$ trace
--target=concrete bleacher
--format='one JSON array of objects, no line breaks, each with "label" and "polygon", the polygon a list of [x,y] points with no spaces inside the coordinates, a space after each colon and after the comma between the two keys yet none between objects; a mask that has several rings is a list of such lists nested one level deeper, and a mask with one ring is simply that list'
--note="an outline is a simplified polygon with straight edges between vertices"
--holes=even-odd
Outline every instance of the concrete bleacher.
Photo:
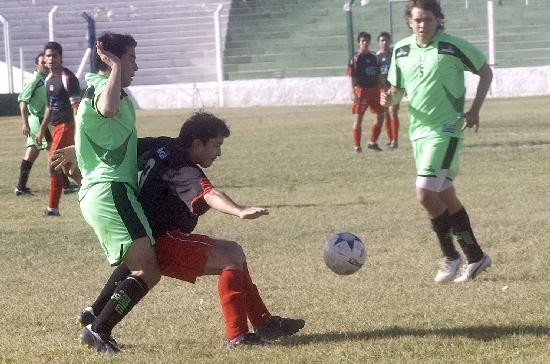
[{"label": "concrete bleacher", "polygon": [[[12,65],[19,66],[19,47],[24,51],[24,69],[31,72],[34,57],[48,40],[48,12],[56,5],[60,6],[54,16],[55,40],[64,45],[64,64],[74,71],[77,70],[87,46],[86,34],[87,26],[81,14],[84,10],[95,19],[98,35],[107,30],[132,34],[138,42],[138,64],[140,69],[134,82],[136,86],[178,83],[194,83],[216,81],[216,76],[213,14],[219,2],[224,5],[221,15],[222,40],[224,47],[224,80],[303,77],[344,76],[348,55],[344,0],[157,0],[112,0],[1,0],[0,13],[10,22]],[[550,25],[547,21],[550,7],[550,0],[529,0],[529,6],[518,0],[495,0],[496,36],[496,67],[534,66],[550,64]],[[446,29],[451,33],[464,37],[487,53],[486,0],[443,0],[443,7],[446,17]],[[357,0],[353,8],[354,44],[357,31],[367,31],[373,35],[372,49],[376,49],[376,35],[381,31],[393,31],[395,41],[410,33],[403,18],[404,2],[394,3],[390,25],[390,6],[388,0],[370,0],[367,7],[360,7]],[[0,50],[0,61],[4,61],[4,53]],[[3,46],[3,35],[0,31],[0,41]]]},{"label": "concrete bleacher", "polygon": [[[191,0],[135,0],[129,1],[115,0],[111,1],[97,0],[86,1],[62,0],[2,0],[0,14],[8,20],[11,34],[12,62],[14,66],[19,66],[19,48],[23,48],[24,70],[32,71],[34,58],[48,40],[48,13],[56,4],[59,8],[54,14],[54,40],[62,44],[64,51],[63,58],[65,66],[76,72],[87,49],[87,23],[80,13],[85,12],[95,19],[97,36],[106,30],[133,35],[138,44],[137,50],[139,71],[135,81],[135,85],[148,85],[181,82],[203,82],[216,80],[214,21],[213,15],[219,3],[224,5],[221,14],[221,32],[225,34],[231,0],[203,0],[199,2]],[[3,45],[3,34],[0,32],[0,41]],[[86,64],[83,73],[89,70]]]}]

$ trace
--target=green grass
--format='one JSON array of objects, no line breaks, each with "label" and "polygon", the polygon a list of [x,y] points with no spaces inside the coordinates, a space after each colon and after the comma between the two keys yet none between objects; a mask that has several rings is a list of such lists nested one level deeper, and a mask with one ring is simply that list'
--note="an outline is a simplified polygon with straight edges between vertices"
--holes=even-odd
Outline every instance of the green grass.
[{"label": "green grass", "polygon": [[[549,269],[550,214],[547,189],[550,166],[550,127],[548,123],[548,97],[487,100],[479,133],[468,131],[461,156],[461,169],[455,185],[469,213],[479,242],[494,258],[494,266],[471,284],[438,286],[433,283],[439,252],[426,215],[415,200],[414,187],[415,173],[406,132],[407,121],[403,110],[400,149],[391,152],[352,154],[350,106],[282,107],[213,110],[228,121],[233,133],[224,144],[222,157],[206,172],[214,184],[242,204],[268,206],[271,215],[250,222],[211,211],[200,221],[197,232],[235,240],[244,245],[252,275],[272,313],[306,318],[306,328],[296,336],[267,347],[227,351],[222,347],[223,323],[218,303],[215,277],[199,278],[196,286],[164,278],[113,332],[124,352],[108,362],[119,363],[261,363],[546,363],[550,354]],[[45,169],[45,155],[41,155],[28,182],[37,195],[18,199],[12,194],[25,144],[19,132],[19,118],[0,118],[0,162],[2,166],[0,224],[0,363],[46,362],[99,363],[106,359],[79,344],[74,315],[97,295],[111,270],[94,235],[80,215],[76,195],[61,197],[61,218],[42,219],[41,213],[47,202],[48,180]],[[325,268],[321,255],[324,240],[336,230],[350,230],[363,237],[368,249],[368,262],[357,274],[341,278]],[[175,135],[189,110],[138,112],[140,135]]]}]

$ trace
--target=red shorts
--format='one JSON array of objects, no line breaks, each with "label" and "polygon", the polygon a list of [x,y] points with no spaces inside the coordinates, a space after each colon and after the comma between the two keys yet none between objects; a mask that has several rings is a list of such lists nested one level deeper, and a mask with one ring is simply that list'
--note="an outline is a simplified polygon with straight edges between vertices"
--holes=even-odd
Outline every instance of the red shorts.
[{"label": "red shorts", "polygon": [[368,109],[374,114],[379,114],[384,112],[384,108],[380,104],[380,90],[378,87],[366,88],[355,86],[354,91],[355,98],[352,107],[352,114],[362,114]]},{"label": "red shorts", "polygon": [[197,277],[202,275],[212,244],[212,240],[209,236],[194,234],[184,234],[178,230],[174,230],[155,238],[157,259],[162,275],[178,279],[192,283],[195,283]]},{"label": "red shorts", "polygon": [[74,138],[75,132],[75,122],[68,122],[55,125],[52,128],[52,141],[49,152],[51,157],[53,151],[75,144]]}]

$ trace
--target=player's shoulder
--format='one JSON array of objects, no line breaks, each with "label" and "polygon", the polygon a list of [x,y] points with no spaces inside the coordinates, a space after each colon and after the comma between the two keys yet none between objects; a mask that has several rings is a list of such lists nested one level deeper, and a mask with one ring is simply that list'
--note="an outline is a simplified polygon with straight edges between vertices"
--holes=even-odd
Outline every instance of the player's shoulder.
[{"label": "player's shoulder", "polygon": [[63,67],[62,73],[67,76],[74,77],[76,77],[76,75],[69,69],[65,67]]},{"label": "player's shoulder", "polygon": [[473,47],[473,46],[470,42],[465,39],[455,35],[450,34],[446,32],[442,32],[440,35],[439,40],[440,43],[443,42],[452,44],[460,48],[462,46],[466,46]]}]

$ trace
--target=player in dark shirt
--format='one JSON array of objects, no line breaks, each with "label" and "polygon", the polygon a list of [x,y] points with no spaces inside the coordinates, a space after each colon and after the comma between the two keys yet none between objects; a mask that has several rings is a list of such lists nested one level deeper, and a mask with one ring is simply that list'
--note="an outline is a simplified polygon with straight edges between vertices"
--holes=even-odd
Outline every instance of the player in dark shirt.
[{"label": "player in dark shirt", "polygon": [[379,78],[380,70],[377,57],[368,49],[371,38],[370,34],[365,32],[360,32],[358,36],[358,50],[351,58],[348,64],[347,73],[351,80],[353,99],[352,110],[352,114],[355,115],[353,122],[353,134],[354,148],[355,152],[362,152],[361,144],[362,124],[365,111],[370,108],[371,113],[375,114],[376,118],[371,127],[371,133],[368,148],[373,150],[380,151],[377,141],[380,134],[383,122],[383,114],[384,110],[380,105],[380,89]]},{"label": "player in dark shirt", "polygon": [[[387,32],[381,32],[378,37],[378,43],[379,49],[376,54],[380,68],[380,82],[381,92],[384,92],[389,89],[391,85],[387,82],[387,76],[391,62],[392,52],[394,51],[390,48],[391,40],[391,35]],[[396,149],[398,145],[399,118],[398,114],[399,110],[399,104],[395,105],[392,105],[387,108],[384,108],[384,123],[388,140],[387,147],[391,149]]]},{"label": "player in dark shirt", "polygon": [[[63,67],[62,58],[62,48],[60,44],[56,42],[48,42],[44,48],[44,60],[50,72],[45,81],[47,101],[43,120],[36,138],[36,144],[40,145],[49,125],[52,125],[52,142],[50,146],[50,156],[53,151],[74,144],[75,123],[74,115],[77,109],[81,99],[81,92],[78,80],[74,74],[68,69]],[[64,184],[62,171],[56,171],[50,164],[49,169],[50,177],[49,200],[47,209],[44,211],[43,216],[59,216],[59,203]],[[80,181],[80,177],[76,176],[78,184]]]},{"label": "player in dark shirt", "polygon": [[[213,187],[201,168],[209,168],[221,153],[221,145],[230,132],[224,121],[207,112],[193,114],[183,125],[178,138],[141,138],[138,143],[138,153],[144,166],[140,181],[139,200],[150,223],[156,242],[157,259],[163,275],[194,283],[197,277],[203,275],[219,275],[218,290],[226,327],[226,346],[263,344],[263,339],[269,340],[291,335],[302,329],[305,323],[302,319],[290,319],[271,315],[260,296],[256,286],[250,277],[244,252],[239,244],[235,242],[192,233],[200,217],[211,208],[244,219],[255,219],[269,213],[266,209],[258,207],[242,207],[221,191]],[[93,322],[111,295],[117,282],[125,278],[130,272],[123,263],[115,269],[98,298],[78,316],[78,321],[85,326]],[[254,328],[255,334],[249,333],[247,318]]]}]

